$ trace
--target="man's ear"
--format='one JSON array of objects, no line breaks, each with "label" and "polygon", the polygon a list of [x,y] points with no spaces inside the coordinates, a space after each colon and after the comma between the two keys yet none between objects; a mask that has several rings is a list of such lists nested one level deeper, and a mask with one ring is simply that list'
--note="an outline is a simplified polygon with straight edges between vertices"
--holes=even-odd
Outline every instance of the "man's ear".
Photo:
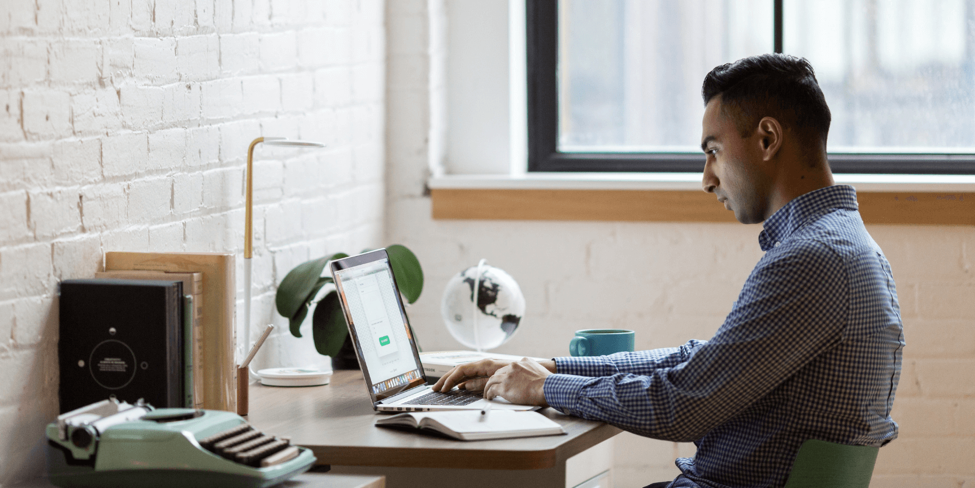
[{"label": "man's ear", "polygon": [[775,157],[783,142],[783,130],[781,125],[778,120],[772,117],[764,117],[759,121],[758,128],[758,132],[760,144],[760,148],[763,154],[763,160],[768,161]]}]

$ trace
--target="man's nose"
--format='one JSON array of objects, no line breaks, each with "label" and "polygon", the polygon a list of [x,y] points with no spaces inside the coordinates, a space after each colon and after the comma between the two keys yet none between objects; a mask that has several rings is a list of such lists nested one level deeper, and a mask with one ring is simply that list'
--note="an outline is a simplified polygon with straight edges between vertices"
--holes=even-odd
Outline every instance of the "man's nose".
[{"label": "man's nose", "polygon": [[702,179],[702,190],[708,193],[713,193],[718,183],[718,181],[713,171],[711,162],[709,157],[703,172]]}]

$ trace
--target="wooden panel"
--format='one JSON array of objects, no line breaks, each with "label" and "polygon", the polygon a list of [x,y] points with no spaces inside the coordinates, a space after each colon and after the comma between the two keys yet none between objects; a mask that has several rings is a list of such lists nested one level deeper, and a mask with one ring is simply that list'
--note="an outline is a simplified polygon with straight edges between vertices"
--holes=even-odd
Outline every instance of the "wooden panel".
[{"label": "wooden panel", "polygon": [[[696,191],[630,190],[533,190],[489,189],[436,189],[431,191],[433,219],[490,220],[624,221],[689,222],[736,222],[733,213],[725,209],[712,194]],[[908,193],[858,192],[861,215],[867,224],[975,225],[975,193]]]},{"label": "wooden panel", "polygon": [[361,371],[336,371],[329,385],[315,387],[285,388],[250,385],[250,423],[267,434],[290,438],[293,443],[311,449],[322,465],[446,468],[464,467],[478,469],[529,470],[563,467],[566,459],[618,434],[620,430],[607,424],[562,415],[551,409],[543,409],[542,413],[563,426],[568,435],[465,442],[407,431],[376,427],[374,423],[378,415],[373,411]]}]

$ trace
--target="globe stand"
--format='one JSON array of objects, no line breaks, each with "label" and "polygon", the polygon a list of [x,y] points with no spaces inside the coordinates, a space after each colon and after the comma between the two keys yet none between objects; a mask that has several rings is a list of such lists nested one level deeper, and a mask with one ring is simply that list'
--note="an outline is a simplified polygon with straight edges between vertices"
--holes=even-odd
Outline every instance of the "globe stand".
[{"label": "globe stand", "polygon": [[480,280],[483,267],[486,263],[486,259],[481,259],[478,264],[477,270],[475,276],[473,299],[473,313],[472,313],[475,348],[477,352],[481,353],[483,350],[479,336],[479,330],[477,325],[478,311],[478,307],[480,295]]}]

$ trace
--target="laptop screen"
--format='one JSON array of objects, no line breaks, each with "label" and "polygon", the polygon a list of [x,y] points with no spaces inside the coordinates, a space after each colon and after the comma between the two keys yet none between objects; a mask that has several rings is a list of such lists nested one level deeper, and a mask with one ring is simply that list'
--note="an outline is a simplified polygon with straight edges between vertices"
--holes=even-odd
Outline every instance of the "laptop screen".
[{"label": "laptop screen", "polygon": [[394,279],[387,255],[383,249],[333,262],[332,273],[367,383],[371,385],[371,393],[375,402],[415,386],[425,384],[415,345]]}]

